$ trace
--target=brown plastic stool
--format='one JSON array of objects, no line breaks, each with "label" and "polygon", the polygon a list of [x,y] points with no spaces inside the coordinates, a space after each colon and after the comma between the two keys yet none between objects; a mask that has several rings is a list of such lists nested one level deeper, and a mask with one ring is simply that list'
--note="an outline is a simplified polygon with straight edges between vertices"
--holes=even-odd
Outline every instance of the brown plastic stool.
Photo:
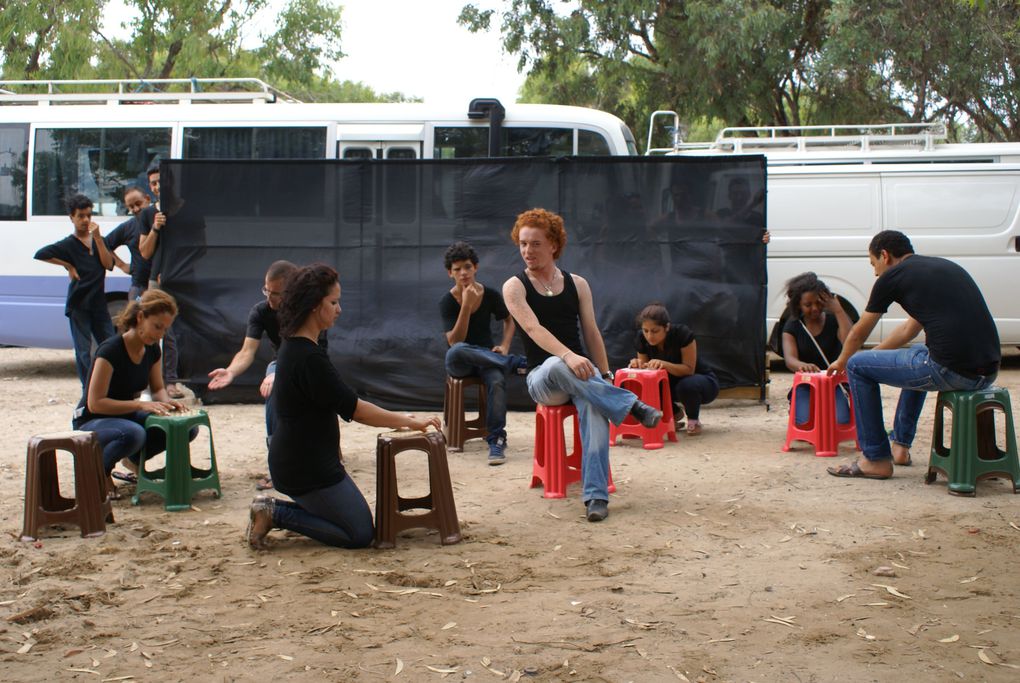
[{"label": "brown plastic stool", "polygon": [[[462,452],[465,441],[486,436],[486,387],[482,378],[474,376],[461,378],[447,377],[444,400],[444,426],[443,431],[448,449]],[[478,392],[478,417],[469,421],[465,421],[464,388],[476,385]]]},{"label": "brown plastic stool", "polygon": [[[27,450],[24,524],[21,540],[34,541],[41,526],[69,523],[79,526],[82,537],[95,537],[106,533],[106,523],[114,521],[102,459],[102,450],[93,432],[72,431],[32,436],[29,440]],[[60,495],[58,473],[55,450],[68,451],[74,458],[75,497],[71,500]]]},{"label": "brown plastic stool", "polygon": [[[426,528],[439,530],[442,545],[458,543],[461,539],[460,531],[450,479],[443,436],[437,432],[396,432],[379,435],[377,442],[377,485],[375,547],[380,548],[394,548],[397,532],[413,528]],[[417,498],[403,498],[398,495],[395,455],[408,450],[419,450],[427,453],[428,461],[430,491],[427,495]],[[425,514],[404,515],[404,510],[423,509],[428,510]]]}]

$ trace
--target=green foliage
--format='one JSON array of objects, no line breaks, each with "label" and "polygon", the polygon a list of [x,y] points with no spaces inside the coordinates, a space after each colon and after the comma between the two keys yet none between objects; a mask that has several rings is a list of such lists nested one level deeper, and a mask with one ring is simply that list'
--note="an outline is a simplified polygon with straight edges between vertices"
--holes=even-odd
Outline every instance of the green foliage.
[{"label": "green foliage", "polygon": [[685,122],[724,121],[729,125],[795,125],[946,120],[959,136],[970,130],[983,139],[1020,139],[1020,94],[1014,72],[1020,58],[1020,5],[1012,0],[927,0],[921,3],[875,0],[506,0],[502,12],[483,11],[472,5],[463,8],[459,22],[474,31],[489,30],[498,22],[506,51],[518,56],[520,69],[529,71],[523,91],[526,100],[595,106],[618,114],[644,139],[648,113],[656,109],[675,109]]},{"label": "green foliage", "polygon": [[3,79],[122,79],[259,77],[300,98],[327,101],[403,101],[411,99],[401,93],[377,93],[365,84],[335,80],[328,63],[341,57],[341,8],[332,0],[290,0],[277,16],[273,33],[258,36],[259,44],[250,48],[253,18],[268,7],[268,0],[124,0],[132,11],[129,39],[116,39],[105,34],[101,26],[108,0],[0,0],[0,62]]}]

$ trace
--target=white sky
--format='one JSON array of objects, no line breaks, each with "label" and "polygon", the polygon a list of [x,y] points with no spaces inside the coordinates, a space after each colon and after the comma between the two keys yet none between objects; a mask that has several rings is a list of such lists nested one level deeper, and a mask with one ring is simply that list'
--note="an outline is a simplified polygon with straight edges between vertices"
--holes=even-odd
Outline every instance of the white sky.
[{"label": "white sky", "polygon": [[[398,91],[423,98],[430,104],[461,103],[465,106],[475,97],[497,97],[505,104],[514,103],[525,76],[516,72],[516,58],[503,53],[496,19],[496,29],[487,33],[472,34],[456,22],[462,6],[471,2],[482,9],[499,8],[503,3],[498,0],[330,0],[343,7],[342,50],[347,56],[332,66],[337,80],[361,81],[378,92]],[[107,29],[117,35],[122,33],[118,25],[130,18],[121,0],[111,0],[107,13]],[[270,0],[270,9],[259,18],[256,31],[271,32],[275,15],[288,0]]]}]

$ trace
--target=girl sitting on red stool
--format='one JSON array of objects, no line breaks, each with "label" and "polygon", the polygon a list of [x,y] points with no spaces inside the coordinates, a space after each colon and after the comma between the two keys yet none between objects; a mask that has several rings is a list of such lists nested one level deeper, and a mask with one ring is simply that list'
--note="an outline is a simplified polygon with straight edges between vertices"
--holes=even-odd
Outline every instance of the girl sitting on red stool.
[{"label": "girl sitting on red stool", "polygon": [[[826,369],[830,363],[839,357],[852,323],[836,296],[829,289],[813,272],[807,272],[790,279],[787,284],[787,309],[788,319],[783,329],[782,340],[784,361],[790,372],[817,372]],[[799,385],[795,421],[798,426],[808,422],[810,415],[809,390],[807,385]],[[849,405],[844,387],[837,387],[835,401],[837,423],[844,424],[849,422]]]},{"label": "girl sitting on red stool", "polygon": [[671,393],[678,430],[682,428],[685,411],[687,419],[687,434],[693,436],[701,433],[700,406],[710,403],[719,395],[719,384],[713,372],[698,359],[697,345],[693,332],[684,324],[671,325],[668,312],[662,304],[655,302],[646,306],[636,318],[640,328],[635,339],[636,357],[630,361],[629,367],[643,369],[664,369],[668,373]]}]

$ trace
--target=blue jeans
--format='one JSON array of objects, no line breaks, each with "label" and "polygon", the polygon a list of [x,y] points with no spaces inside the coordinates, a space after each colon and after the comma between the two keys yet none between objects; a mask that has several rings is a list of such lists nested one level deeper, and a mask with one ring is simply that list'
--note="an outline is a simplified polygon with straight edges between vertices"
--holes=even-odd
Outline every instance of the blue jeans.
[{"label": "blue jeans", "polygon": [[[267,448],[275,428],[276,419],[273,410],[273,394],[271,392],[269,397],[266,398],[265,407],[266,437]],[[266,377],[276,372],[277,361],[273,360],[267,367],[265,374]]]},{"label": "blue jeans", "polygon": [[682,377],[669,376],[672,401],[682,403],[686,415],[689,419],[698,420],[701,406],[710,403],[718,396],[720,388],[717,380],[713,374],[693,374]]},{"label": "blue jeans", "polygon": [[371,509],[349,474],[339,483],[303,494],[293,496],[294,502],[274,498],[273,527],[296,532],[330,546],[354,549],[368,547],[374,538],[374,530]]},{"label": "blue jeans", "polygon": [[69,319],[71,336],[75,355],[76,369],[84,391],[87,391],[88,376],[92,363],[91,348],[92,338],[95,338],[97,346],[116,333],[105,302],[90,308],[80,309],[71,309],[68,315]]},{"label": "blue jeans", "polygon": [[[795,423],[798,425],[802,425],[808,422],[810,418],[810,387],[806,384],[799,384],[797,388]],[[835,394],[835,402],[836,420],[838,424],[848,424],[850,420],[850,411],[848,401],[842,389],[838,386],[834,388]]]},{"label": "blue jeans", "polygon": [[165,450],[165,433],[158,429],[149,430],[147,435],[144,424],[149,413],[142,411],[136,411],[120,417],[103,417],[90,420],[79,427],[81,431],[94,432],[103,450],[103,459],[105,471],[108,475],[122,459],[128,458],[137,464],[142,447],[146,448],[147,454],[157,454]]},{"label": "blue jeans", "polygon": [[472,376],[480,376],[485,384],[487,392],[486,440],[490,442],[499,438],[505,438],[506,412],[505,384],[507,375],[527,363],[523,357],[515,355],[504,355],[479,346],[458,342],[450,347],[445,356],[446,371],[451,377],[460,378]]},{"label": "blue jeans", "polygon": [[[847,363],[847,372],[854,405],[858,442],[866,458],[872,462],[892,459],[890,440],[908,448],[912,445],[918,420],[926,397],[926,392],[959,390],[972,391],[986,388],[994,382],[995,374],[972,380],[932,361],[926,346],[919,344],[906,349],[861,351],[853,355]],[[880,384],[902,388],[897,407],[891,436],[887,436],[883,421]]]},{"label": "blue jeans", "polygon": [[634,393],[614,386],[597,376],[584,380],[579,379],[560,358],[550,357],[540,366],[530,371],[526,379],[530,397],[542,405],[562,405],[572,401],[577,410],[581,435],[583,502],[595,499],[608,500],[609,442],[609,421],[618,426],[625,418],[637,399]]}]

